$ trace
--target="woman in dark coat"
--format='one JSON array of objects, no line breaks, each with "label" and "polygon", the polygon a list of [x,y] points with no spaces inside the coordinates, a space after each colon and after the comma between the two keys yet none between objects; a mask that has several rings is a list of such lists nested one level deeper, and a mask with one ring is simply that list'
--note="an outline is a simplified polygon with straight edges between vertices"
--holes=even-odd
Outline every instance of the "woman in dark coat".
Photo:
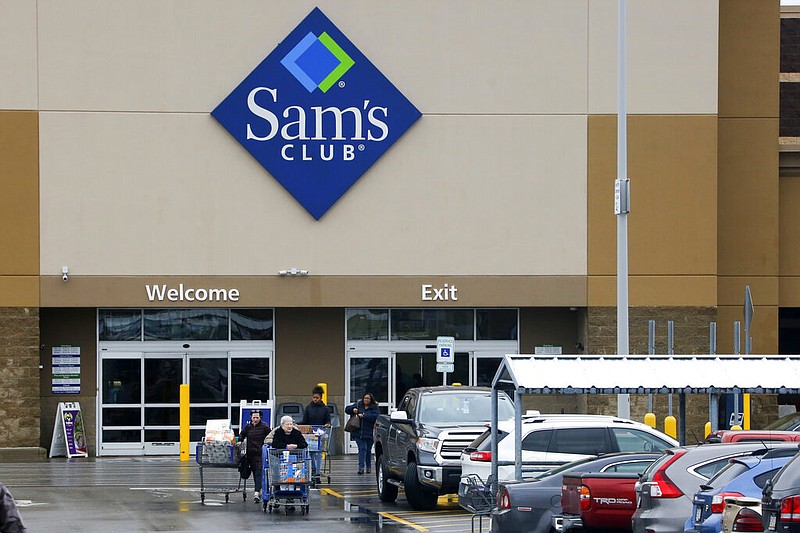
[{"label": "woman in dark coat", "polygon": [[380,413],[378,405],[372,393],[365,393],[361,400],[345,408],[346,414],[358,416],[361,420],[359,429],[351,433],[351,437],[355,440],[358,448],[358,463],[359,465],[358,474],[371,473],[371,466],[372,460],[371,456],[373,443],[374,429],[375,422]]},{"label": "woman in dark coat", "polygon": [[262,476],[262,448],[265,439],[271,430],[269,426],[262,421],[262,415],[260,410],[253,410],[251,413],[251,421],[240,431],[239,438],[240,443],[246,439],[246,455],[252,471],[255,491],[254,502],[258,504],[261,500]]}]

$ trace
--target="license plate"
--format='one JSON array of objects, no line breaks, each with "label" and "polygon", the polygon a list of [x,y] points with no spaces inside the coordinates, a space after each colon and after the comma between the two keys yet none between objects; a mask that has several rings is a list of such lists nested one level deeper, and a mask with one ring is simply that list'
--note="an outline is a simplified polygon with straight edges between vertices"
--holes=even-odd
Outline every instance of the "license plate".
[{"label": "license plate", "polygon": [[768,523],[768,529],[773,530],[775,530],[776,526],[776,518],[777,516],[778,515],[774,514],[770,516]]},{"label": "license plate", "polygon": [[696,524],[700,524],[698,523],[702,522],[703,506],[696,506],[695,515],[694,520]]}]

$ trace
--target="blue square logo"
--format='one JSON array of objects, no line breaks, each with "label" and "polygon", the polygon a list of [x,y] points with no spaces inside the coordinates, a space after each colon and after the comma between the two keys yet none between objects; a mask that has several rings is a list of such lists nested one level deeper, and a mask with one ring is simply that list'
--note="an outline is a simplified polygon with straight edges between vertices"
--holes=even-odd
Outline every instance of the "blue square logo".
[{"label": "blue square logo", "polygon": [[420,118],[421,113],[338,29],[319,9],[315,8],[210,114],[317,220]]}]

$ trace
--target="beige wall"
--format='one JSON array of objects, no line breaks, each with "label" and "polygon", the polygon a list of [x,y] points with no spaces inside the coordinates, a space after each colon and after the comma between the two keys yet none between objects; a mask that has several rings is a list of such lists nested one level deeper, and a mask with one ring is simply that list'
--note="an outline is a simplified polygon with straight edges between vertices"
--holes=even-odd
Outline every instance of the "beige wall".
[{"label": "beige wall", "polygon": [[[631,116],[628,121],[629,127],[628,163],[631,193],[631,211],[628,218],[629,301],[632,306],[682,305],[713,306],[716,302],[716,181],[716,116]],[[616,117],[604,115],[589,117],[588,150],[588,213],[589,225],[588,256],[589,279],[588,290],[590,307],[616,304],[617,240],[617,219],[613,211],[613,189],[616,176]]]},{"label": "beige wall", "polygon": [[734,345],[733,321],[741,321],[741,350],[744,351],[743,307],[745,286],[750,285],[755,309],[751,333],[754,353],[778,353],[778,308],[782,286],[779,282],[779,229],[784,213],[779,211],[778,142],[778,91],[780,18],[778,1],[750,2],[743,0],[725,0],[720,7],[720,76],[718,212],[718,300],[719,306],[718,353],[732,353]]},{"label": "beige wall", "polygon": [[38,306],[39,300],[38,275],[39,271],[39,194],[38,171],[38,117],[35,111],[0,111],[0,185],[4,193],[0,196],[0,306]]}]

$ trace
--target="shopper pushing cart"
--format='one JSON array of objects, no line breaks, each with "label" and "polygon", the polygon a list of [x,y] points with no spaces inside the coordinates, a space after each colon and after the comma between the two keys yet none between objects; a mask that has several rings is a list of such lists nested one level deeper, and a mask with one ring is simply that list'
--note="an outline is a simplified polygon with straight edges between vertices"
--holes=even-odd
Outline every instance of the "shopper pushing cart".
[{"label": "shopper pushing cart", "polygon": [[[305,408],[300,424],[312,426],[312,433],[317,436],[316,441],[309,443],[309,449],[311,454],[312,464],[312,479],[315,484],[320,482],[320,476],[324,474],[322,467],[323,454],[327,456],[327,445],[329,441],[331,424],[331,416],[328,407],[322,400],[324,389],[320,386],[315,386],[312,390],[311,401]],[[330,479],[328,475],[328,483]]]},{"label": "shopper pushing cart", "polygon": [[264,511],[271,512],[283,505],[286,514],[299,505],[302,514],[308,513],[308,490],[310,478],[311,463],[307,443],[300,431],[294,427],[293,420],[290,416],[282,416],[279,427],[273,434],[272,446],[263,446],[263,459],[267,465],[264,471],[266,479],[262,491],[264,503]]}]

